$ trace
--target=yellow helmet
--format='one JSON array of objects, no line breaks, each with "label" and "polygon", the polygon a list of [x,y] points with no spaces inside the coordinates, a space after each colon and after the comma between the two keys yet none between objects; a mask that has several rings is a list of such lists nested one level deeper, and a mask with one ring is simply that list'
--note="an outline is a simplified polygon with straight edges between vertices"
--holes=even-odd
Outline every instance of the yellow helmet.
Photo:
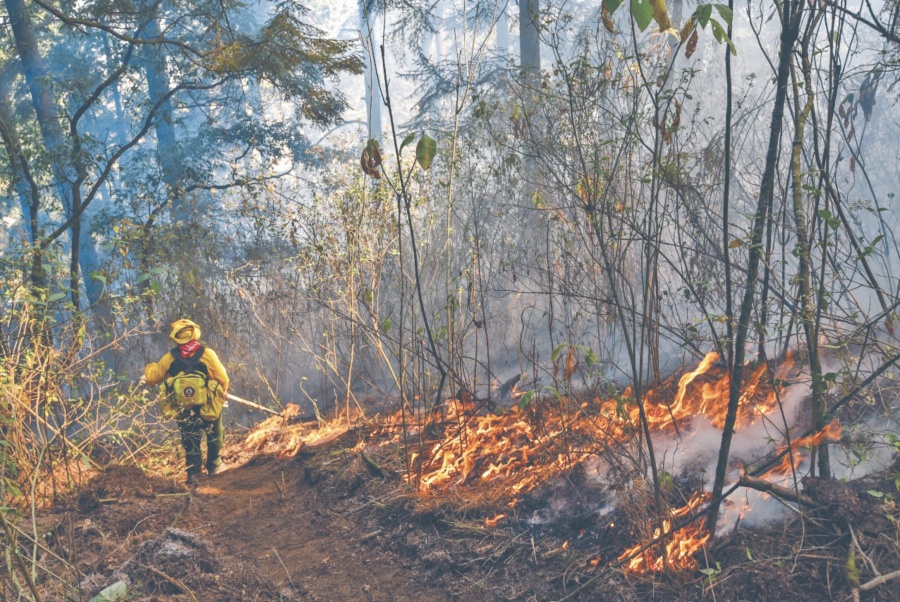
[{"label": "yellow helmet", "polygon": [[179,319],[172,323],[169,338],[178,345],[182,345],[191,341],[200,339],[201,333],[200,327],[192,321],[187,319]]}]

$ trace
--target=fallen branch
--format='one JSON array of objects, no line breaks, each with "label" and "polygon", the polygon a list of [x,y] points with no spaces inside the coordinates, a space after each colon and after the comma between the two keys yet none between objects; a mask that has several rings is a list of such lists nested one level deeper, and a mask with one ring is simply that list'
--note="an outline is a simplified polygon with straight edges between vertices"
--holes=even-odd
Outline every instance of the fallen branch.
[{"label": "fallen branch", "polygon": [[888,574],[877,577],[859,587],[859,591],[867,591],[894,579],[900,578],[900,570]]},{"label": "fallen branch", "polygon": [[852,526],[849,526],[851,537],[852,542],[856,549],[863,558],[868,562],[869,566],[873,573],[877,577],[881,577],[882,575],[875,565],[871,558],[864,552],[856,536]]},{"label": "fallen branch", "polygon": [[281,565],[285,571],[289,582],[294,590],[298,590],[296,586],[292,580],[291,575],[287,567],[281,558],[277,550],[273,547],[271,547],[272,551],[275,553],[276,557]]},{"label": "fallen branch", "polygon": [[149,565],[143,565],[144,568],[156,576],[166,581],[178,589],[180,593],[186,593],[191,596],[192,600],[195,602],[199,602],[199,601],[195,594],[182,582]]},{"label": "fallen branch", "polygon": [[740,486],[756,490],[774,495],[786,500],[806,506],[811,507],[816,505],[812,499],[792,489],[781,486],[764,479],[742,474],[738,482]]}]

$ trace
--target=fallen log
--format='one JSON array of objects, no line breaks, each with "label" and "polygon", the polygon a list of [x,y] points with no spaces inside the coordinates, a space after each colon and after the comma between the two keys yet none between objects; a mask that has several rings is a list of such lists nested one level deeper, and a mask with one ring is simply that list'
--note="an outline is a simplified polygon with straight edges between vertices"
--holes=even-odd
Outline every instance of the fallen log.
[{"label": "fallen log", "polygon": [[781,486],[764,479],[747,475],[742,475],[738,482],[740,486],[771,494],[788,501],[809,507],[816,506],[815,502],[807,496],[792,489]]}]

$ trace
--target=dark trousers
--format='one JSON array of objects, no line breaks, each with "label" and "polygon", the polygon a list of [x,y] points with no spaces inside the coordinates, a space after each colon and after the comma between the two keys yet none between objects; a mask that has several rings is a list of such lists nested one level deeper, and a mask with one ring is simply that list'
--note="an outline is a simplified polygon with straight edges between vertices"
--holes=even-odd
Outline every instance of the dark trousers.
[{"label": "dark trousers", "polygon": [[183,410],[176,418],[180,430],[182,443],[185,451],[188,475],[201,473],[202,459],[201,443],[205,435],[207,445],[207,458],[206,465],[207,471],[211,471],[221,464],[220,452],[224,444],[224,433],[221,414],[216,421],[206,421],[199,416],[199,407]]}]

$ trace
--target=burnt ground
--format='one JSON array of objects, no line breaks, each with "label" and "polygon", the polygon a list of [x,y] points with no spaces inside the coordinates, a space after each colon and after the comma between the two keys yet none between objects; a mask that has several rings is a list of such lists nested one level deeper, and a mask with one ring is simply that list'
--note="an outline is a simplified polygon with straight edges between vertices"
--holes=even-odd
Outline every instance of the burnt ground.
[{"label": "burnt ground", "polygon": [[[40,516],[39,527],[46,548],[41,560],[80,591],[70,588],[69,599],[87,599],[125,574],[132,583],[129,590],[134,600],[462,600],[900,600],[900,578],[861,592],[856,587],[900,568],[900,513],[896,506],[895,469],[851,484],[809,480],[805,488],[814,505],[764,529],[737,528],[698,555],[699,569],[654,577],[633,577],[604,566],[637,540],[639,518],[620,510],[607,515],[579,506],[537,526],[525,520],[530,510],[560,497],[577,497],[591,486],[576,473],[538,489],[492,528],[485,521],[499,509],[448,496],[438,503],[424,503],[390,470],[390,448],[372,446],[360,454],[359,432],[339,432],[300,449],[294,457],[282,458],[264,446],[234,443],[226,455],[235,468],[221,476],[204,479],[193,492],[174,479],[150,475],[133,466],[112,467],[94,477],[83,490]],[[44,600],[66,600],[54,580],[43,583]],[[50,554],[69,560],[70,569]],[[675,486],[670,495],[683,495]]]}]

